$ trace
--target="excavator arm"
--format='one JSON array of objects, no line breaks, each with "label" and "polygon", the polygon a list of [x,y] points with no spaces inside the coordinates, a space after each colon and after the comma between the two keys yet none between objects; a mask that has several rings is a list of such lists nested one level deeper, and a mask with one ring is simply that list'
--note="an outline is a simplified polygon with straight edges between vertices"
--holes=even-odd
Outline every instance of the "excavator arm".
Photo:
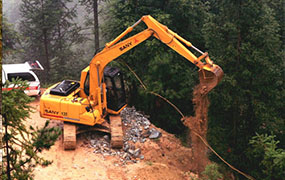
[{"label": "excavator arm", "polygon": [[[133,25],[126,30],[111,42],[107,43],[104,49],[93,57],[89,66],[84,69],[81,73],[81,78],[80,83],[75,81],[65,80],[47,89],[41,97],[40,104],[40,113],[42,117],[64,121],[64,149],[74,149],[76,145],[76,138],[77,126],[71,123],[88,125],[91,126],[108,124],[104,117],[109,114],[110,123],[104,130],[108,129],[111,133],[111,141],[112,147],[123,147],[123,135],[121,119],[119,114],[126,105],[125,100],[125,95],[122,77],[119,70],[115,68],[105,68],[107,64],[149,38],[153,36],[160,40],[199,68],[199,73],[200,83],[205,94],[215,87],[221,79],[223,75],[222,69],[211,61],[207,53],[202,52],[196,48],[189,42],[172,31],[148,15],[143,17]],[[132,31],[141,21],[147,25],[147,29],[124,40],[121,39]],[[190,47],[201,53],[201,57],[197,57],[189,51],[187,47]]]},{"label": "excavator arm", "polygon": [[[107,64],[136,46],[146,40],[151,36],[155,37],[159,40],[167,45],[181,55],[194,64],[199,68],[199,76],[200,82],[204,88],[204,94],[206,94],[217,85],[222,78],[223,72],[221,68],[210,60],[208,53],[204,53],[195,47],[188,41],[169,29],[164,25],[161,24],[149,15],[144,16],[132,26],[127,28],[127,29],[111,42],[107,43],[104,49],[93,57],[90,64],[90,99],[97,101],[100,105],[101,101],[101,96],[100,96],[102,89],[102,83],[103,73],[104,69]],[[146,24],[148,28],[141,32],[122,41],[119,41],[130,32],[142,21]],[[202,54],[200,57],[196,57],[187,47],[187,46],[192,48]],[[203,63],[202,59],[205,59]],[[105,104],[100,106],[106,106]]]}]

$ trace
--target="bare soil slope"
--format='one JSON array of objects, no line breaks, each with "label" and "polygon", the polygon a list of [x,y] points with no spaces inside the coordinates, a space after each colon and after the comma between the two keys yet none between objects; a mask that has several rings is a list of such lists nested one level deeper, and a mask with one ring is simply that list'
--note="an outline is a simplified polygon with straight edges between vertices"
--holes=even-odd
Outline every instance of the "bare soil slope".
[{"label": "bare soil slope", "polygon": [[[185,126],[189,128],[190,132],[189,134],[189,138],[191,142],[193,153],[193,160],[196,162],[192,170],[200,174],[204,171],[206,167],[210,162],[207,155],[207,148],[204,143],[200,138],[201,137],[205,140],[206,140],[208,125],[208,109],[209,103],[208,96],[203,94],[203,86],[200,84],[194,88],[192,101],[195,106],[194,108],[195,110],[195,116],[192,116],[186,117],[182,120]],[[199,135],[200,137],[197,136]]]},{"label": "bare soil slope", "polygon": [[[193,161],[192,150],[189,148],[182,146],[179,140],[175,136],[155,127],[163,134],[159,139],[148,139],[143,143],[136,143],[135,146],[140,148],[144,158],[139,160],[135,163],[129,162],[125,164],[120,163],[120,158],[116,156],[106,156],[94,153],[94,149],[86,144],[86,134],[77,135],[77,148],[73,151],[63,151],[62,138],[59,138],[54,146],[48,151],[44,151],[41,155],[46,159],[54,161],[50,166],[46,167],[37,166],[34,171],[34,178],[37,180],[53,179],[54,180],[92,180],[105,180],[134,180],[132,179],[140,180],[185,180],[198,176],[191,172],[196,163]],[[30,104],[36,109],[34,113],[31,113],[30,117],[27,121],[27,125],[42,127],[46,120],[40,117],[38,110],[39,110],[39,103],[38,100]],[[62,126],[62,122],[60,121],[51,120],[50,126]]]}]

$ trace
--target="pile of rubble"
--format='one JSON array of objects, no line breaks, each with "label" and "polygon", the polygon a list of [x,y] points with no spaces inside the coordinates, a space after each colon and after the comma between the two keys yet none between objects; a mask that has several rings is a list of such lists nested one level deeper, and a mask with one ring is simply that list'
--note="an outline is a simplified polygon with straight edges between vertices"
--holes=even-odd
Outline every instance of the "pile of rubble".
[{"label": "pile of rubble", "polygon": [[93,133],[88,136],[87,135],[88,145],[90,148],[94,148],[94,153],[102,154],[104,156],[116,156],[120,157],[120,161],[124,164],[131,162],[136,163],[145,158],[141,151],[140,147],[149,139],[156,139],[160,137],[161,133],[154,128],[150,128],[151,124],[148,119],[149,117],[140,113],[133,107],[131,108],[126,108],[121,112],[121,116],[123,125],[124,133],[124,144],[122,149],[112,149],[110,143],[110,135],[101,135],[98,133]]}]

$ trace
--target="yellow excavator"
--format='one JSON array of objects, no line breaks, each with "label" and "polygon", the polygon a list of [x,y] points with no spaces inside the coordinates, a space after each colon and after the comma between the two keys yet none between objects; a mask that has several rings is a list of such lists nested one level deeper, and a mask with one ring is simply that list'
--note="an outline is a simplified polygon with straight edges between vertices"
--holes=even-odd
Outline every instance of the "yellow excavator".
[{"label": "yellow excavator", "polygon": [[[81,77],[80,82],[69,80],[65,80],[52,86],[45,91],[41,97],[40,102],[40,113],[41,117],[64,121],[63,140],[64,150],[75,149],[76,145],[76,134],[84,128],[98,129],[102,131],[110,132],[111,136],[111,147],[121,148],[123,145],[123,134],[120,113],[127,105],[126,100],[122,74],[118,68],[111,67],[107,66],[110,62],[138,45],[152,36],[153,36],[177,52],[199,68],[199,80],[203,87],[204,94],[206,94],[217,85],[222,78],[223,74],[222,69],[211,61],[207,53],[201,51],[195,47],[189,42],[157,21],[149,15],[145,15],[112,41],[106,44],[103,50],[96,54],[92,59],[89,65],[81,73]],[[147,25],[147,29],[124,40],[120,40],[134,29],[141,21]],[[201,56],[197,57],[186,47],[190,47],[199,52]]]}]

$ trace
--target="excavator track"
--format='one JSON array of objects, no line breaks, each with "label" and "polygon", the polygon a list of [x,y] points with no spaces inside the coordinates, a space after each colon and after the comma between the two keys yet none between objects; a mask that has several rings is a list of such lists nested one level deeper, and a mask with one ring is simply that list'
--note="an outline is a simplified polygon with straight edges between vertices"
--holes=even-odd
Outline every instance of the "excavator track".
[{"label": "excavator track", "polygon": [[91,127],[75,124],[67,122],[64,122],[63,135],[63,144],[64,150],[72,150],[76,149],[76,134],[78,134],[91,131],[97,131],[106,132],[111,134],[111,147],[114,148],[122,148],[123,146],[123,138],[122,121],[120,115],[111,115],[113,116],[109,116],[110,120],[110,125],[106,122],[100,125],[95,126]]},{"label": "excavator track", "polygon": [[77,128],[75,124],[70,123],[66,122],[64,122],[63,137],[63,142],[64,150],[74,150],[76,147],[76,128]]},{"label": "excavator track", "polygon": [[110,124],[111,136],[111,147],[114,148],[122,148],[123,146],[123,136],[122,121],[120,115],[111,115],[109,116],[110,120]]}]

